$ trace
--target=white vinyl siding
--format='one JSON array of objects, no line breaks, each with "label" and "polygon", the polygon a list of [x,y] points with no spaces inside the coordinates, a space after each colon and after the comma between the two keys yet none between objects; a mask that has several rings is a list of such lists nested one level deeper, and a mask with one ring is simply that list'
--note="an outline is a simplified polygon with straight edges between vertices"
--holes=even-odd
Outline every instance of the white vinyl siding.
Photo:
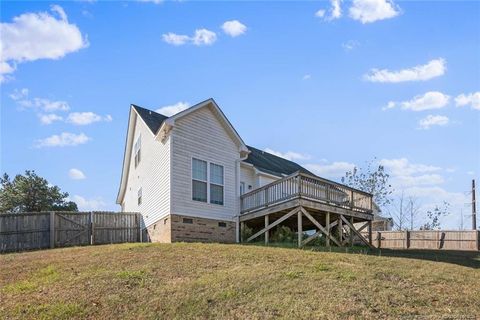
[{"label": "white vinyl siding", "polygon": [[[229,221],[234,221],[234,217],[238,214],[238,183],[236,175],[239,157],[238,147],[232,138],[227,132],[215,114],[207,106],[176,120],[171,134],[172,152],[172,175],[171,179],[172,183],[171,197],[172,205],[172,214],[192,216]],[[203,160],[223,167],[223,205],[213,204],[209,202],[201,202],[192,200],[192,158]],[[220,190],[214,186],[215,197],[220,194]],[[215,181],[219,181],[219,174],[215,168]]]},{"label": "white vinyl siding", "polygon": [[[132,152],[127,178],[125,194],[123,200],[123,211],[128,212],[138,212],[142,213],[144,226],[147,227],[170,213],[170,156],[171,142],[169,138],[162,142],[155,140],[153,134],[140,117],[136,115],[135,111],[132,111],[132,116],[136,116],[136,120],[129,130],[133,130],[131,144],[134,151],[134,146],[141,135],[141,164],[135,168],[135,152]],[[138,206],[138,192],[141,187],[142,205]]]},{"label": "white vinyl siding", "polygon": [[245,183],[245,193],[247,193],[257,188],[257,184],[255,175],[253,167],[245,165],[240,165],[240,181]]}]

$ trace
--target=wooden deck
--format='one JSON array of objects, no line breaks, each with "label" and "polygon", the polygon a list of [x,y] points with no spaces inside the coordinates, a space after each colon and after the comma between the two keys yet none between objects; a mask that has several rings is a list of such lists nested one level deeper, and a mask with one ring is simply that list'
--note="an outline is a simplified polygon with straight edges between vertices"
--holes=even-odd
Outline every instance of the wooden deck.
[{"label": "wooden deck", "polygon": [[[241,214],[239,219],[242,228],[246,225],[258,231],[245,241],[250,241],[263,234],[268,244],[269,232],[280,224],[289,226],[293,230],[298,230],[298,245],[302,246],[319,236],[325,236],[327,245],[333,243],[341,247],[349,242],[353,246],[353,236],[360,237],[367,245],[372,246],[370,226],[373,216],[372,212],[373,204],[372,195],[362,191],[331,181],[302,173],[298,172],[245,194],[241,196]],[[301,240],[303,230],[316,230],[315,234],[306,240]],[[368,226],[369,234],[368,240],[363,237],[360,232]],[[354,223],[365,222],[358,230],[354,227]]]}]

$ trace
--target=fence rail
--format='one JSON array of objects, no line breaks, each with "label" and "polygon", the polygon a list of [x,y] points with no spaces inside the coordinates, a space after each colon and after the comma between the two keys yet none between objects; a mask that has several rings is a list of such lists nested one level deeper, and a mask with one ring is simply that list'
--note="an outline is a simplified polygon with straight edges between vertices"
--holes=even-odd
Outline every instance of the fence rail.
[{"label": "fence rail", "polygon": [[399,249],[418,249],[441,250],[480,250],[480,231],[471,230],[465,231],[449,231],[435,230],[431,231],[423,230],[417,230],[413,231],[379,231],[373,234],[373,245],[378,248]]},{"label": "fence rail", "polygon": [[291,175],[254,190],[241,196],[241,213],[245,213],[257,210],[295,198],[301,197],[344,208],[369,213],[372,211],[372,195],[362,191],[331,181],[299,172]]},{"label": "fence rail", "polygon": [[141,215],[136,213],[93,212],[42,212],[38,213],[28,213],[0,214],[0,253],[49,248],[83,245],[105,244],[142,241],[141,230]]}]

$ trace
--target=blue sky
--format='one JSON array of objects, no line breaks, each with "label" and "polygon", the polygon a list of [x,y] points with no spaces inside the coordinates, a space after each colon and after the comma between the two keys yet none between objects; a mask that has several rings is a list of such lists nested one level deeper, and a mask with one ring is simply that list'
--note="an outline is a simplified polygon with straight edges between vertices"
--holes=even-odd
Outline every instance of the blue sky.
[{"label": "blue sky", "polygon": [[215,99],[247,144],[275,152],[300,163],[322,176],[338,180],[346,170],[376,157],[391,174],[396,193],[415,196],[423,211],[443,200],[452,203],[451,214],[442,221],[445,228],[459,228],[461,210],[468,216],[471,181],[480,171],[480,3],[472,1],[458,2],[391,2],[383,0],[362,0],[333,2],[112,2],[90,1],[54,2],[2,2],[1,119],[1,171],[13,175],[32,169],[69,193],[82,209],[118,210],[115,201],[120,178],[129,106],[133,103],[155,110],[167,106],[188,106],[210,97]]}]

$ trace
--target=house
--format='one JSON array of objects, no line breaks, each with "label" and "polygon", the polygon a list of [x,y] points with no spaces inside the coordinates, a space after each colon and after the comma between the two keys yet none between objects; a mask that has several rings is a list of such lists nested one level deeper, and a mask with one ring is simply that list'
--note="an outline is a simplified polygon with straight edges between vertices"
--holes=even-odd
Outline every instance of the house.
[{"label": "house", "polygon": [[[364,222],[363,229],[373,220],[371,195],[316,176],[298,164],[250,146],[247,146],[214,100],[209,99],[170,117],[131,104],[124,156],[122,174],[117,200],[124,212],[141,212],[143,223],[151,241],[165,242],[186,241],[240,242],[240,230],[246,226],[257,232],[245,240],[251,241],[262,234],[267,242],[269,233],[279,224],[288,224],[300,231],[313,229],[317,231],[316,236],[323,234],[338,245],[343,245],[355,231],[352,227],[353,223]],[[341,231],[336,238],[331,233],[336,224]]]}]

